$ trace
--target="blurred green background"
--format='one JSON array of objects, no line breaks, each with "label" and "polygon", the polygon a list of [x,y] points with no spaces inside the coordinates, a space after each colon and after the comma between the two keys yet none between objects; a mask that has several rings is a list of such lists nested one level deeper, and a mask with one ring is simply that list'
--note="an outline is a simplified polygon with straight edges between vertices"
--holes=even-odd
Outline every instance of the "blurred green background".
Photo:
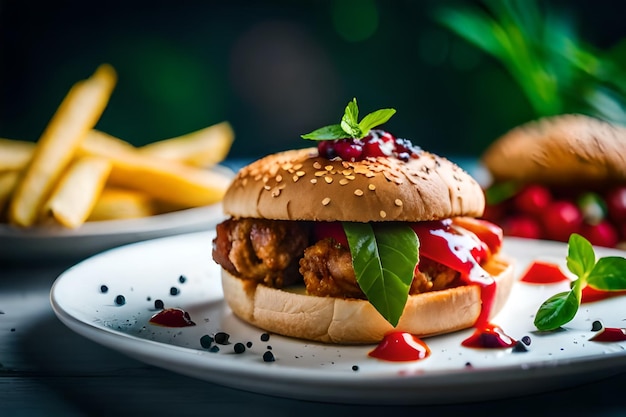
[{"label": "blurred green background", "polygon": [[[72,83],[90,75],[100,63],[108,62],[117,69],[119,80],[111,100],[97,128],[138,145],[179,135],[225,120],[231,122],[237,137],[230,156],[248,158],[284,149],[310,145],[298,135],[339,120],[348,101],[357,96],[362,115],[382,107],[394,107],[398,111],[385,128],[429,150],[449,155],[478,156],[500,133],[542,114],[576,111],[592,114],[600,109],[620,120],[624,116],[621,104],[621,62],[626,60],[620,41],[626,36],[626,0],[507,2],[496,5],[480,1],[421,1],[343,0],[321,1],[109,1],[105,2],[0,0],[0,137],[35,141]],[[521,78],[533,81],[527,86],[520,82],[520,68],[488,51],[489,46],[468,42],[468,36],[442,23],[442,11],[480,11],[507,23],[497,9],[504,4],[514,11],[512,22],[530,22],[521,44],[509,44],[511,54],[522,54],[526,40],[540,50],[537,56],[540,76],[529,76],[536,68],[521,68]],[[587,49],[574,48],[575,63],[552,62],[562,48],[571,52],[571,40]],[[478,27],[476,41],[490,40],[494,33],[481,33]],[[553,70],[568,84],[555,85]],[[470,31],[471,22],[457,20],[457,24]],[[543,64],[551,67],[544,78]],[[558,19],[542,21],[548,15]]]}]

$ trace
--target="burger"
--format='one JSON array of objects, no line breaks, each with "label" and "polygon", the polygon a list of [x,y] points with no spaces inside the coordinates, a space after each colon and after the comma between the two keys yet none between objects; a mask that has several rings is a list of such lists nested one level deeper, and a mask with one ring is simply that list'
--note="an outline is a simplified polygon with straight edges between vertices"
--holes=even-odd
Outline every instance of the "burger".
[{"label": "burger", "polygon": [[502,308],[510,292],[513,280],[512,262],[502,252],[502,230],[492,223],[478,219],[483,213],[485,201],[481,187],[469,174],[451,161],[426,151],[377,127],[383,124],[395,113],[395,109],[380,109],[359,120],[356,99],[348,104],[340,124],[322,128],[302,137],[317,141],[317,146],[269,155],[250,164],[238,172],[223,199],[223,208],[228,218],[218,225],[213,243],[213,258],[221,267],[224,298],[233,313],[245,322],[273,333],[314,341],[343,344],[378,343],[389,331],[402,331],[421,337],[451,332],[486,323]]},{"label": "burger", "polygon": [[481,159],[492,179],[486,186],[487,204],[486,217],[502,226],[506,235],[537,239],[546,239],[567,242],[572,233],[582,234],[594,245],[610,247],[626,247],[626,127],[596,118],[580,114],[565,114],[533,120],[513,128],[495,140],[484,152]]}]

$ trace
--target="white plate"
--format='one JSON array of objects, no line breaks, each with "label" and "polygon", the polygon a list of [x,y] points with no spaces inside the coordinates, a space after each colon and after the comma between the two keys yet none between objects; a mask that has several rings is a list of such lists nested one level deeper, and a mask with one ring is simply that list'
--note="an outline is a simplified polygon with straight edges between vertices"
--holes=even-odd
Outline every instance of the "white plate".
[{"label": "white plate", "polygon": [[[399,363],[380,361],[367,356],[373,346],[342,346],[318,344],[272,335],[268,342],[260,341],[262,331],[243,323],[234,317],[223,301],[218,268],[211,258],[211,241],[215,233],[211,231],[141,242],[100,254],[78,264],[61,275],[51,289],[51,304],[60,320],[79,334],[144,362],[179,373],[239,389],[292,398],[349,403],[443,403],[483,400],[534,393],[581,383],[626,371],[626,342],[602,343],[590,341],[592,321],[599,319],[608,327],[625,327],[626,311],[623,297],[583,305],[575,319],[560,332],[541,334],[534,331],[533,316],[540,303],[554,293],[566,288],[566,284],[533,285],[516,282],[508,306],[493,320],[516,340],[529,336],[532,340],[527,352],[515,353],[511,350],[462,348],[461,341],[471,334],[471,330],[425,339],[433,353],[425,360]],[[542,258],[563,264],[567,252],[564,244],[510,238],[505,241],[505,250],[516,258],[518,275],[532,259]],[[155,312],[154,302],[157,298],[163,300],[166,307],[178,307],[188,312],[197,325],[183,328],[168,328],[151,325],[148,321]],[[211,352],[201,346],[200,338],[219,331],[230,333],[230,344],[221,346],[218,353]],[[243,354],[233,353],[236,342],[253,343]],[[265,362],[261,357],[270,347],[276,362]],[[124,295],[126,303],[120,306],[114,303],[116,295]],[[599,255],[624,252],[597,249]],[[100,285],[106,285],[109,291],[101,294]],[[170,296],[172,286],[181,292]],[[178,280],[181,275],[187,278],[183,284]]]},{"label": "white plate", "polygon": [[[88,222],[75,229],[70,229],[60,226],[22,228],[0,223],[0,260],[21,262],[22,261],[78,260],[110,248],[145,240],[185,233],[211,230],[224,218],[221,203],[193,208],[142,218],[106,221]],[[229,167],[217,166],[213,168],[227,177],[233,177],[234,173]]]},{"label": "white plate", "polygon": [[24,229],[5,224],[0,224],[0,260],[17,261],[28,261],[81,259],[107,249],[138,241],[179,234],[213,229],[217,223],[224,219],[221,203],[208,206],[187,209],[143,218],[92,222],[87,223],[76,229],[50,226]]}]

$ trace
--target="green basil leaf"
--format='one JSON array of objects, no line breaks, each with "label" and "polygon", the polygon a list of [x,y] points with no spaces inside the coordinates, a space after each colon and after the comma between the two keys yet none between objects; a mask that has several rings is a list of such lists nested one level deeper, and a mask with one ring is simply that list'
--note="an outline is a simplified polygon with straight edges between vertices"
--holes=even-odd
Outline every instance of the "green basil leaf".
[{"label": "green basil leaf", "polygon": [[340,125],[336,124],[337,125],[331,125],[324,127],[318,129],[310,133],[300,136],[304,139],[319,140],[333,140],[347,138],[348,136],[346,132],[342,128]]},{"label": "green basil leaf", "polygon": [[544,331],[555,330],[573,319],[579,307],[579,300],[574,291],[569,291],[556,294],[544,302],[540,307],[535,317],[534,324],[539,330]]},{"label": "green basil leaf", "polygon": [[626,290],[626,259],[622,257],[614,256],[601,257],[591,271],[587,278],[587,284],[596,289],[605,291]]},{"label": "green basil leaf", "polygon": [[407,301],[415,267],[418,261],[419,242],[414,231],[405,225],[398,224],[378,225],[374,227],[367,223],[342,222],[347,237],[350,249],[357,282],[369,301],[384,318],[395,327],[400,319]]},{"label": "green basil leaf", "polygon": [[395,114],[396,110],[391,108],[392,109],[381,109],[374,112],[367,114],[359,124],[360,129],[365,137],[371,129],[377,126],[381,125],[385,123]]},{"label": "green basil leaf", "polygon": [[343,115],[340,124],[332,125],[321,128],[307,134],[301,135],[302,139],[321,140],[332,140],[348,138],[357,139],[365,138],[371,129],[388,121],[395,113],[395,109],[381,109],[366,115],[364,119],[359,123],[358,118],[359,111],[356,99],[355,97],[346,107]]},{"label": "green basil leaf", "polygon": [[351,126],[358,126],[358,114],[359,112],[357,103],[356,98],[352,98],[354,99],[346,105],[344,115],[341,119]]},{"label": "green basil leaf", "polygon": [[364,137],[361,130],[360,129],[358,123],[356,124],[352,123],[351,121],[344,117],[341,122],[341,127],[344,132],[348,134],[351,138],[358,139]]},{"label": "green basil leaf", "polygon": [[592,270],[596,262],[594,250],[590,242],[579,234],[574,233],[570,236],[568,244],[567,266],[570,271],[580,278],[586,279],[586,277]]}]

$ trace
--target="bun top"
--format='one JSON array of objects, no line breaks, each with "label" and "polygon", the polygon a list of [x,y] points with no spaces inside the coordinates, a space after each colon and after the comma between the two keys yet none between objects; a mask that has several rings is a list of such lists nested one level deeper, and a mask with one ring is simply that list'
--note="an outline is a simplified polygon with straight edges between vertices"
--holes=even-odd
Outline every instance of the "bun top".
[{"label": "bun top", "polygon": [[280,220],[348,221],[360,222],[381,221],[416,221],[437,220],[457,216],[482,216],[485,204],[483,189],[468,173],[447,159],[422,151],[418,157],[406,162],[393,158],[377,157],[355,162],[327,159],[319,156],[316,147],[283,152],[267,156],[241,169],[224,196],[223,207],[226,214],[238,218],[244,217]]},{"label": "bun top", "polygon": [[496,182],[513,180],[525,183],[538,183],[550,185],[576,185],[626,181],[626,128],[598,119],[578,114],[567,114],[558,116],[548,117],[526,123],[511,130],[495,141],[483,154],[482,161]]}]

